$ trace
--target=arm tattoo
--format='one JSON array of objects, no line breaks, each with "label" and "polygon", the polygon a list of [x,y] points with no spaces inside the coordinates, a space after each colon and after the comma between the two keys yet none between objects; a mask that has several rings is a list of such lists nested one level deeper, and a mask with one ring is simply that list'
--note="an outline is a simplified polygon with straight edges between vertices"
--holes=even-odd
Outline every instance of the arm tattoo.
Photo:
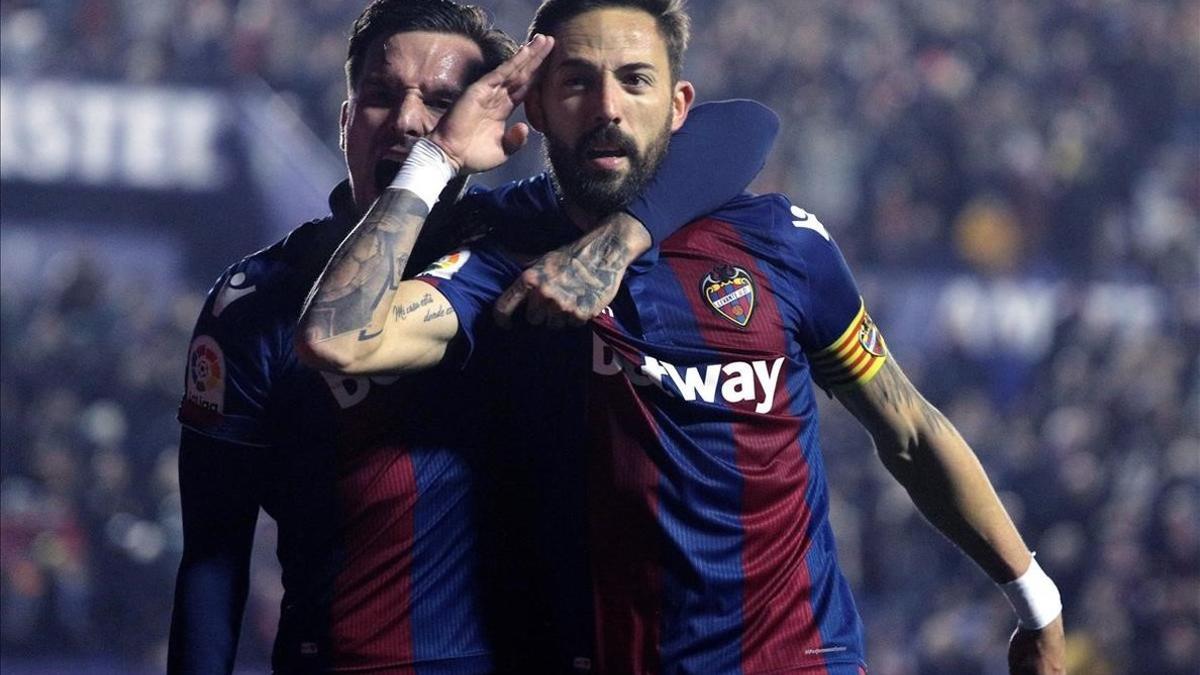
[{"label": "arm tattoo", "polygon": [[[323,340],[357,331],[359,341],[372,340],[381,333],[386,315],[375,317],[379,307],[390,305],[399,285],[413,247],[428,214],[425,204],[414,194],[406,190],[384,190],[382,194],[338,248],[311,292],[304,309],[304,327],[311,339]],[[394,308],[393,315],[402,320],[408,308]]]},{"label": "arm tattoo", "polygon": [[453,308],[449,304],[444,304],[441,306],[436,308],[432,308],[427,311],[423,319],[423,322],[427,323],[446,316],[453,316],[455,313]]},{"label": "arm tattoo", "polygon": [[901,414],[916,407],[930,432],[938,434],[953,430],[953,426],[939,410],[923,398],[900,369],[891,354],[876,378],[879,383],[879,389],[884,405]]},{"label": "arm tattoo", "polygon": [[392,307],[392,312],[394,319],[402,321],[421,308],[431,304],[435,301],[430,293],[426,293],[419,299],[402,306],[398,305]]},{"label": "arm tattoo", "polygon": [[538,284],[546,287],[549,292],[572,302],[583,313],[593,315],[603,309],[599,305],[613,295],[615,286],[619,284],[625,270],[628,247],[617,233],[605,230],[593,239],[586,237],[540,259],[532,268],[538,274]]}]

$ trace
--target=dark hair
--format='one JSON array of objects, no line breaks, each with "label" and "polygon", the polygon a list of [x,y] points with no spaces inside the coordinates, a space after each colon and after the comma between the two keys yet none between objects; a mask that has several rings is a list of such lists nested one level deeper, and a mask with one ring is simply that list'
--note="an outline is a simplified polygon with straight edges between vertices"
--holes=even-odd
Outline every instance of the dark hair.
[{"label": "dark hair", "polygon": [[348,88],[353,89],[362,72],[365,55],[372,44],[378,37],[389,37],[397,33],[421,31],[462,35],[472,40],[480,47],[484,62],[482,72],[488,72],[510,57],[517,48],[514,40],[494,26],[484,10],[474,5],[460,4],[451,0],[373,0],[353,24],[345,67]]},{"label": "dark hair", "polygon": [[655,19],[658,29],[666,44],[672,80],[677,82],[681,75],[684,55],[690,38],[690,18],[684,7],[684,0],[544,0],[538,9],[530,26],[528,35],[529,39],[535,34],[553,35],[563,24],[579,15],[593,10],[611,7],[626,7],[644,11]]}]

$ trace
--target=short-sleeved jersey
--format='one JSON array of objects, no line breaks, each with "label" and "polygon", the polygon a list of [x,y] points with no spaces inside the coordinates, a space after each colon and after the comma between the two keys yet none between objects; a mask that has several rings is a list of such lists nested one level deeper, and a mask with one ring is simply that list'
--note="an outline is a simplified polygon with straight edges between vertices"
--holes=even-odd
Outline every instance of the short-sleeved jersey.
[{"label": "short-sleeved jersey", "polygon": [[[760,673],[806,668],[856,673],[864,661],[862,626],[847,583],[838,567],[819,440],[813,380],[828,388],[866,383],[882,366],[887,354],[839,251],[817,219],[778,195],[738,198],[717,212],[680,230],[662,243],[658,265],[627,279],[610,308],[590,323],[590,365],[586,387],[586,458],[589,546],[595,622],[594,668],[599,672]],[[520,269],[500,248],[485,246],[461,253],[454,273],[419,277],[436,286],[453,303],[466,338],[482,323],[481,311]],[[557,401],[533,399],[528,406],[554,406]],[[531,381],[526,388],[533,393],[547,387]],[[557,380],[563,371],[541,375]]]},{"label": "short-sleeved jersey", "polygon": [[335,216],[299,227],[284,240],[237,263],[221,276],[203,307],[190,348],[180,422],[194,432],[238,446],[237,451],[255,454],[259,503],[278,524],[278,551],[285,593],[272,663],[277,671],[481,673],[492,671],[489,643],[482,625],[476,535],[477,443],[463,417],[479,407],[468,404],[461,374],[439,371],[418,378],[333,376],[309,369],[299,362],[293,348],[294,332],[303,301],[324,264],[353,224],[347,215],[348,192],[344,183],[331,199]]}]

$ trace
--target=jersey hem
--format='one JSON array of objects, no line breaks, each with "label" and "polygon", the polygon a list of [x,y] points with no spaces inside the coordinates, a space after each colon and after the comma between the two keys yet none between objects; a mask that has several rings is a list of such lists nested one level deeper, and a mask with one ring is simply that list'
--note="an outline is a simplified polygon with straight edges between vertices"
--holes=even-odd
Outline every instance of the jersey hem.
[{"label": "jersey hem", "polygon": [[205,429],[189,422],[179,419],[179,422],[182,427],[201,435],[214,440],[255,448],[268,448],[272,446],[267,443],[260,443],[246,440],[227,437],[214,432],[213,430]]},{"label": "jersey hem", "polygon": [[452,675],[480,674],[492,672],[492,654],[488,652],[477,652],[457,656],[434,659],[424,659],[417,661],[407,661],[378,665],[331,667],[328,673],[379,674],[384,674],[392,671],[410,673],[414,670],[426,673]]}]

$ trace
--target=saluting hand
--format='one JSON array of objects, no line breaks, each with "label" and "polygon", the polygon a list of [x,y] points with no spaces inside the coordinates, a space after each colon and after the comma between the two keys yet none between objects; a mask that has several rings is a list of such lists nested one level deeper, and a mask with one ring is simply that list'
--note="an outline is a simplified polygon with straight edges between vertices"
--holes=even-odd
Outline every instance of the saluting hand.
[{"label": "saluting hand", "polygon": [[535,80],[539,67],[553,48],[554,38],[537,34],[510,58],[495,69],[472,84],[441,119],[429,136],[443,151],[460,174],[470,174],[489,170],[498,166],[525,144],[529,134],[529,126],[521,122],[506,129],[507,120],[514,110],[524,99]]}]

